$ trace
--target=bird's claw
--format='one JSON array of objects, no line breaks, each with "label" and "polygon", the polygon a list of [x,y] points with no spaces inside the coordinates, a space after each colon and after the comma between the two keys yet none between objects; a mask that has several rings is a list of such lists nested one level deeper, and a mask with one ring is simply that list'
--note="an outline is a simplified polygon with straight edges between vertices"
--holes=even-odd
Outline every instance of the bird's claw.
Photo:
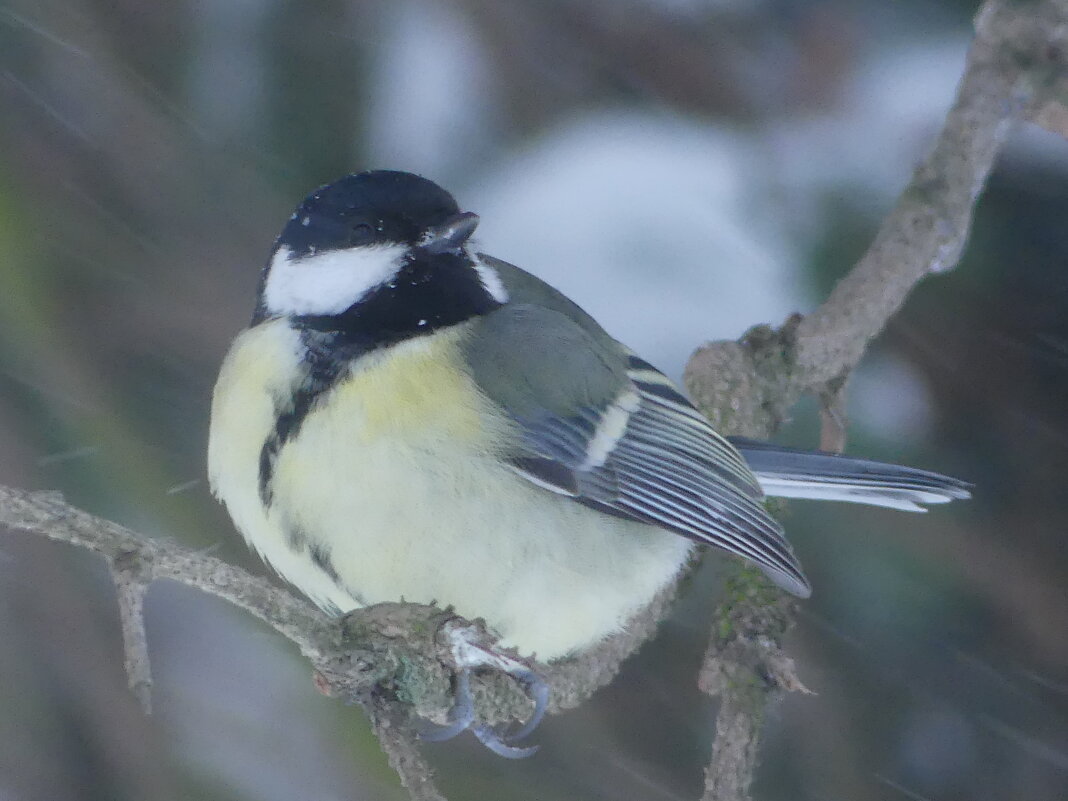
[{"label": "bird's claw", "polygon": [[[467,629],[458,626],[447,633],[452,640],[454,661],[460,667],[456,673],[455,702],[448,715],[448,723],[444,725],[425,722],[418,733],[419,738],[425,741],[436,742],[453,738],[468,729],[489,749],[502,757],[514,759],[529,757],[537,751],[538,747],[515,747],[514,743],[527,737],[536,729],[546,714],[549,697],[549,687],[542,678],[520,661],[492,651],[472,640]],[[476,667],[490,667],[507,673],[522,686],[535,706],[529,719],[514,733],[499,732],[487,724],[474,725],[475,713],[470,687],[470,670]]]},{"label": "bird's claw", "polygon": [[472,732],[481,743],[495,754],[508,759],[520,759],[530,757],[538,751],[540,746],[520,747],[509,745],[510,738],[504,738],[490,726],[485,724],[472,727]]},{"label": "bird's claw", "polygon": [[534,709],[529,719],[515,732],[506,736],[503,740],[508,743],[513,743],[524,739],[534,732],[543,719],[547,711],[549,696],[549,685],[536,673],[528,668],[509,673],[523,686],[534,705]]},{"label": "bird's claw", "polygon": [[464,668],[456,675],[455,702],[447,717],[449,723],[442,725],[427,721],[422,722],[418,735],[419,739],[430,742],[439,742],[451,739],[471,727],[474,720],[474,706],[472,696],[470,691],[469,670]]}]

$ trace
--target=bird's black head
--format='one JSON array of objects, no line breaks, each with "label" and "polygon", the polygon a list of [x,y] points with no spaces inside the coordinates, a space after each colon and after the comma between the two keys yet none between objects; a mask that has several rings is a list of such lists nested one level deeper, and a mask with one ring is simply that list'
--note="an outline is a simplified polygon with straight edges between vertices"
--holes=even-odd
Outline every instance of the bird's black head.
[{"label": "bird's black head", "polygon": [[277,240],[277,247],[285,247],[298,258],[334,250],[343,250],[355,247],[398,244],[416,245],[429,229],[439,226],[461,212],[452,195],[427,179],[406,172],[379,170],[350,175],[320,188],[306,198],[295,210]]},{"label": "bird's black head", "polygon": [[390,344],[486,313],[508,299],[496,273],[467,250],[467,242],[478,221],[476,214],[462,213],[452,196],[433,182],[407,172],[373,171],[350,175],[315,191],[299,205],[279,235],[263,275],[255,322],[272,317],[287,317],[304,330],[323,333],[361,349]]}]

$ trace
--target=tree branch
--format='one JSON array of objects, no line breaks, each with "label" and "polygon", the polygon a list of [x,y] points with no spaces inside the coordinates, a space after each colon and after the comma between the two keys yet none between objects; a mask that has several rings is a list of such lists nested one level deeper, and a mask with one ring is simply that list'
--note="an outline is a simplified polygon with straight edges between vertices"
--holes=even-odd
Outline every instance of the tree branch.
[{"label": "tree branch", "polygon": [[0,524],[85,548],[101,555],[112,565],[134,565],[145,580],[170,579],[226,600],[264,622],[297,645],[305,656],[316,659],[336,646],[338,631],[336,622],[307,602],[268,582],[207,554],[199,553],[166,541],[149,539],[131,530],[68,505],[58,492],[31,492],[0,486]]},{"label": "tree branch", "polygon": [[[825,445],[837,448],[845,434],[841,419],[842,386],[868,345],[922,277],[954,267],[964,247],[977,198],[1012,121],[1028,117],[1046,119],[1065,98],[1065,55],[1068,51],[1068,0],[987,0],[976,19],[977,32],[955,102],[938,140],[880,229],[868,252],[815,313],[790,318],[781,328],[756,327],[740,341],[702,345],[687,365],[686,382],[693,398],[722,432],[764,437],[775,429],[802,393],[817,392],[824,400]],[[462,627],[473,640],[492,648],[493,640],[480,622],[463,621],[446,609],[408,604],[381,604],[335,620],[284,589],[208,555],[149,538],[69,506],[55,493],[30,493],[0,486],[0,524],[92,550],[106,559],[118,589],[127,670],[131,687],[148,711],[151,677],[142,613],[144,593],[154,579],[171,579],[224,599],[261,620],[295,644],[314,666],[319,686],[331,694],[359,701],[368,712],[379,741],[412,797],[418,801],[442,801],[411,734],[411,715],[443,721],[451,705],[451,679],[458,667],[444,631]],[[761,722],[769,699],[783,691],[803,689],[780,645],[792,622],[792,606],[754,570],[743,570],[728,583],[728,599],[718,615],[699,680],[701,689],[722,699],[704,797],[730,801],[747,799],[758,750]],[[650,635],[676,590],[668,587],[624,632],[574,660],[536,668],[552,683],[551,709],[575,706],[613,677],[621,661]],[[517,683],[497,672],[472,676],[478,718],[489,723],[526,716],[531,703]]]},{"label": "tree branch", "polygon": [[[456,664],[451,640],[443,634],[461,627],[470,640],[492,650],[496,642],[480,621],[466,621],[444,608],[406,603],[387,603],[361,609],[339,619],[324,614],[310,602],[226,562],[170,542],[153,539],[69,505],[58,492],[29,492],[0,485],[0,526],[37,534],[92,551],[105,558],[117,588],[129,685],[147,713],[150,709],[151,672],[143,619],[143,598],[152,580],[169,579],[227,601],[264,622],[298,647],[314,668],[317,687],[328,695],[359,702],[367,711],[384,750],[414,799],[441,799],[418,752],[411,723],[414,716],[443,722],[452,706],[452,678],[461,666]],[[614,676],[621,661],[651,635],[676,589],[667,587],[623,632],[575,660],[534,667],[550,681],[550,712],[575,707]],[[479,672],[470,678],[478,720],[491,724],[526,718],[533,707],[523,687],[501,673]]]},{"label": "tree branch", "polygon": [[447,801],[433,783],[431,769],[420,753],[409,727],[396,702],[380,697],[374,697],[371,702],[370,716],[374,733],[391,766],[398,775],[402,785],[409,793],[413,801]]},{"label": "tree branch", "polygon": [[786,691],[808,692],[796,675],[793,661],[782,652],[781,641],[793,623],[795,602],[765,581],[756,569],[747,566],[727,581],[724,601],[713,622],[711,639],[698,678],[698,686],[704,692],[721,698],[709,766],[706,770],[705,801],[745,801],[753,776],[765,711],[770,696]]},{"label": "tree branch", "polygon": [[152,708],[151,696],[152,686],[151,668],[143,612],[144,597],[151,581],[144,568],[144,564],[136,553],[128,552],[117,557],[110,564],[112,578],[117,590],[124,649],[124,664],[130,689],[146,714],[151,714]]},{"label": "tree branch", "polygon": [[[390,603],[364,608],[340,619],[327,616],[307,600],[215,557],[170,542],[153,539],[67,504],[58,492],[29,492],[0,485],[0,526],[30,532],[96,552],[106,560],[118,592],[126,669],[131,690],[147,713],[151,708],[151,671],[143,618],[143,598],[152,580],[169,579],[227,601],[264,622],[298,647],[314,668],[317,686],[326,694],[360,703],[368,713],[384,751],[414,800],[441,798],[418,751],[411,724],[414,716],[443,722],[452,705],[452,677],[461,666],[455,664],[450,640],[442,635],[446,627],[464,626],[471,638],[491,649],[496,643],[480,621],[467,622],[445,609],[415,604]],[[674,586],[667,588],[620,633],[575,659],[534,667],[551,685],[549,708],[552,713],[576,706],[613,678],[621,662],[653,633],[675,593]],[[470,682],[479,721],[495,723],[527,718],[533,705],[522,687],[502,673],[475,673]]]},{"label": "tree branch", "polygon": [[740,341],[705,344],[694,353],[686,369],[685,382],[692,396],[722,431],[759,437],[771,435],[804,392],[820,392],[854,368],[871,340],[883,329],[915,285],[928,273],[952,270],[961,255],[971,223],[974,205],[1012,123],[1045,108],[1048,97],[1062,91],[1068,43],[1066,0],[987,0],[976,18],[976,33],[954,103],[935,145],[883,222],[870,248],[818,309],[806,317],[793,316],[778,330],[758,325]]},{"label": "tree branch", "polygon": [[[721,432],[766,437],[775,431],[803,392],[817,392],[822,403],[822,447],[837,451],[844,443],[842,386],[868,346],[924,275],[952,270],[964,249],[978,196],[1013,123],[1033,115],[1050,115],[1050,101],[1064,101],[1068,47],[1068,2],[1064,0],[986,0],[976,18],[976,32],[954,102],[938,139],[883,223],[867,252],[816,311],[805,317],[794,315],[778,331],[764,325],[753,329],[739,342],[716,342],[698,348],[687,365],[685,381],[693,398]],[[754,571],[744,570],[731,582],[728,602],[714,629],[699,681],[702,691],[722,697],[710,763],[706,776],[706,800],[745,801],[755,768],[764,708],[784,689],[803,689],[780,645],[793,620],[793,608]]]}]

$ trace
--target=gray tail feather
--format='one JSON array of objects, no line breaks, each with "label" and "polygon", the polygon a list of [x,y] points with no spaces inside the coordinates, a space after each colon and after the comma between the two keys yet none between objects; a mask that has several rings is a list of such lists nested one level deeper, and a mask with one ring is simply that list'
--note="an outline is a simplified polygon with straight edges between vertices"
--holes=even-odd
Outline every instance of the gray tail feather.
[{"label": "gray tail feather", "polygon": [[772,496],[843,501],[921,512],[926,511],[922,504],[934,504],[969,498],[971,485],[961,480],[925,470],[822,452],[789,448],[751,439],[732,437],[730,441],[742,454],[767,495]]}]

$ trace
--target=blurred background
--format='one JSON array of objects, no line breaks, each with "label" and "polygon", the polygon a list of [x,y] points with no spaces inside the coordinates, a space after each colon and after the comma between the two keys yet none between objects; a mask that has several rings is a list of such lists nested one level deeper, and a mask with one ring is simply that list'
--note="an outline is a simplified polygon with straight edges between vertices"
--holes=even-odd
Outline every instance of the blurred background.
[{"label": "blurred background", "polygon": [[[416,171],[440,182],[483,219],[478,233],[485,250],[535,272],[572,296],[612,332],[676,378],[696,345],[812,308],[861,253],[939,126],[962,66],[976,3],[950,0],[325,0],[313,4],[283,0],[1,0],[0,5],[0,483],[60,491],[83,508],[262,572],[205,488],[204,465],[209,395],[225,347],[250,316],[258,271],[290,209],[316,185],[370,166]],[[812,696],[793,695],[771,713],[754,797],[768,801],[1065,799],[1068,782],[1068,143],[1028,126],[1014,135],[981,202],[968,255],[956,272],[926,280],[869,355],[850,387],[850,451],[940,470],[975,482],[975,499],[916,516],[870,508],[791,503],[785,522],[816,589],[788,643]],[[7,531],[0,535],[0,799],[175,799],[405,799],[358,710],[319,696],[296,650],[223,603],[172,585],[154,585],[147,609],[157,712],[146,721],[126,692],[114,593],[101,562],[73,549]],[[498,759],[466,738],[425,748],[449,799],[691,799],[699,797],[716,705],[694,688],[719,576],[711,558],[688,581],[671,617],[607,690],[538,730],[539,755],[520,763]],[[781,439],[807,447],[817,443],[815,407],[802,404]]]}]

